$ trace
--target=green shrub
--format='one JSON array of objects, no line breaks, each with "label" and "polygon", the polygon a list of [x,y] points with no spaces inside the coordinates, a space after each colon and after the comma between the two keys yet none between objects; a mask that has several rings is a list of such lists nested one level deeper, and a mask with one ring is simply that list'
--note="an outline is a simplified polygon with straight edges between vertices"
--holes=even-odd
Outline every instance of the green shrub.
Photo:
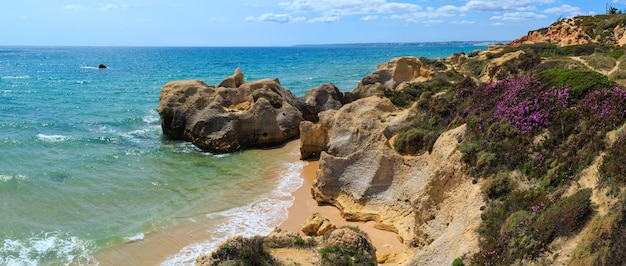
[{"label": "green shrub", "polygon": [[537,74],[537,78],[547,87],[554,86],[558,88],[566,87],[570,88],[570,96],[574,99],[580,99],[592,90],[603,89],[607,89],[618,85],[614,82],[610,81],[607,77],[594,71],[586,70],[578,70],[574,69],[570,70],[562,69],[548,69]]},{"label": "green shrub", "polygon": [[610,51],[609,52],[608,50],[607,55],[617,60],[623,56],[624,52],[624,50],[622,49],[615,49]]},{"label": "green shrub", "polygon": [[496,199],[505,196],[516,188],[515,182],[510,179],[508,173],[504,172],[499,172],[496,176],[488,181],[483,189],[483,193],[484,193],[491,199]]},{"label": "green shrub", "polygon": [[626,134],[622,134],[609,149],[603,159],[603,162],[599,169],[600,177],[600,181],[602,185],[607,186],[611,189],[612,193],[616,194],[626,181]]},{"label": "green shrub", "polygon": [[435,141],[438,136],[435,132],[429,130],[425,130],[420,128],[410,128],[409,130],[402,132],[398,134],[394,141],[394,147],[399,153],[404,154],[420,154],[424,152],[432,150]]},{"label": "green shrub", "polygon": [[452,266],[464,266],[463,260],[461,258],[458,258],[454,259],[454,260],[452,264]]},{"label": "green shrub", "polygon": [[571,196],[557,201],[552,204],[543,212],[541,214],[533,224],[532,227],[535,233],[537,240],[543,243],[549,243],[555,238],[559,236],[566,236],[577,230],[583,225],[591,210],[591,202],[590,198],[592,193],[592,189],[588,188],[579,191]]},{"label": "green shrub", "polygon": [[229,242],[220,246],[217,251],[212,253],[212,258],[216,260],[218,264],[225,263],[232,263],[236,265],[256,266],[259,265],[276,265],[277,263],[276,259],[265,249],[263,237],[255,236],[256,237],[246,238],[240,237],[229,240]]},{"label": "green shrub", "polygon": [[365,265],[377,265],[375,254],[363,250],[350,248],[346,248],[342,246],[336,245],[328,246],[321,249],[320,252],[322,259],[322,265],[342,266]]},{"label": "green shrub", "polygon": [[572,257],[570,264],[573,265],[623,265],[623,259],[626,255],[626,249],[624,243],[626,243],[626,218],[625,211],[626,195],[622,195],[619,201],[611,212],[607,215],[598,217],[591,221],[589,228],[583,238],[574,251]]}]

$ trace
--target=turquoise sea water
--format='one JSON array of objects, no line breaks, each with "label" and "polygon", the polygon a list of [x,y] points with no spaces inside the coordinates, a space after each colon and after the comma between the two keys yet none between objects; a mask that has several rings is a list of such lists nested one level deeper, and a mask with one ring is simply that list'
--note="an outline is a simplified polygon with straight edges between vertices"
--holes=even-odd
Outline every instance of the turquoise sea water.
[{"label": "turquoise sea water", "polygon": [[[250,151],[218,156],[203,152],[188,143],[170,140],[162,136],[156,108],[161,87],[170,80],[200,79],[214,86],[240,66],[247,81],[276,77],[298,96],[323,83],[332,82],[343,91],[351,91],[361,78],[373,71],[378,64],[399,56],[447,57],[452,53],[486,48],[475,46],[442,46],[389,45],[383,46],[248,48],[24,47],[0,47],[0,265],[79,264],[99,264],[94,253],[132,241],[142,241],[144,234],[166,230],[187,222],[220,223],[213,239],[204,244],[191,246],[163,260],[163,264],[181,264],[193,262],[195,251],[207,251],[229,235],[267,233],[286,217],[285,209],[291,204],[289,194],[302,184],[298,176],[303,164],[296,161],[297,153],[269,157],[265,151]],[[269,168],[273,169],[270,177],[258,174]],[[98,64],[106,64],[108,69],[97,69]]]}]

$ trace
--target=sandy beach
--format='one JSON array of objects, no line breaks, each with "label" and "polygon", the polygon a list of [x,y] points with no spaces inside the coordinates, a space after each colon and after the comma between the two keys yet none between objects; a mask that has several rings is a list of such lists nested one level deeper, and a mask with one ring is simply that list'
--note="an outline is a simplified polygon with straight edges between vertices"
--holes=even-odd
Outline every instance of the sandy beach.
[{"label": "sandy beach", "polygon": [[307,165],[303,167],[302,176],[304,181],[303,186],[293,193],[295,199],[293,204],[288,210],[288,219],[279,226],[282,229],[303,234],[301,231],[302,226],[308,217],[312,214],[316,212],[329,219],[332,223],[338,227],[348,225],[357,227],[368,234],[377,250],[378,255],[388,253],[392,254],[397,253],[402,253],[404,247],[395,233],[381,230],[374,228],[374,222],[348,222],[341,216],[341,212],[334,206],[319,206],[313,198],[311,194],[311,188],[316,175],[316,171],[318,167],[318,161],[309,161]]}]

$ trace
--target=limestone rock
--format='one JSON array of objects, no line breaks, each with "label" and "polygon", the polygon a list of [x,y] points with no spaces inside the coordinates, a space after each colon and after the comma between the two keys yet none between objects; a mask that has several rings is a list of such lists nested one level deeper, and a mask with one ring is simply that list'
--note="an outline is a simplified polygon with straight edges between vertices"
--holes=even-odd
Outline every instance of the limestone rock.
[{"label": "limestone rock", "polygon": [[329,219],[322,217],[319,213],[315,213],[309,217],[305,222],[302,228],[303,233],[309,236],[321,236],[332,230],[336,228],[335,226],[331,224]]},{"label": "limestone rock", "polygon": [[240,68],[237,68],[232,76],[226,78],[217,86],[219,87],[232,88],[237,88],[243,84],[244,84],[244,77],[243,73]]},{"label": "limestone rock", "polygon": [[[273,80],[267,79],[242,84],[237,87],[230,88],[209,86],[201,81],[173,81],[164,86],[160,94],[160,103],[157,109],[162,121],[162,129],[163,133],[175,139],[189,140],[203,150],[220,153],[240,150],[248,147],[276,145],[299,135],[299,125],[302,120],[302,113],[296,106],[302,105],[298,99],[288,90],[282,87],[277,79]],[[237,70],[232,80],[236,86],[243,79],[243,75],[239,75]],[[232,81],[222,83],[232,85]]]},{"label": "limestone rock", "polygon": [[319,158],[322,151],[326,151],[327,147],[326,146],[328,142],[327,133],[325,129],[322,125],[318,124],[308,121],[302,121],[300,125],[300,138],[301,144],[300,149],[301,155],[301,159],[304,160],[311,158]]},{"label": "limestone rock", "polygon": [[327,84],[323,84],[316,88],[311,89],[302,97],[299,99],[304,103],[303,114],[303,118],[308,121],[317,122],[318,120],[318,113],[327,110],[338,110],[345,103],[344,96],[334,84],[331,83]]},{"label": "limestone rock", "polygon": [[394,89],[400,84],[404,82],[419,82],[429,80],[433,74],[433,70],[432,66],[426,63],[422,62],[417,58],[413,57],[401,57],[399,58],[395,58],[388,62],[378,65],[377,69],[369,75],[363,78],[360,82],[357,87],[352,93],[356,99],[368,97],[374,95],[380,96],[384,95],[385,89]]},{"label": "limestone rock", "polygon": [[326,244],[330,246],[336,245],[337,246],[341,246],[350,249],[362,250],[366,252],[372,252],[376,250],[374,246],[370,242],[368,238],[363,234],[356,231],[350,228],[343,227],[332,231],[329,235],[327,241],[326,239]]},{"label": "limestone rock", "polygon": [[428,263],[419,265],[438,265],[449,264],[453,259],[475,251],[478,245],[476,229],[480,223],[480,206],[484,205],[479,186],[473,185],[470,178],[464,174],[465,169],[460,152],[455,149],[464,136],[465,125],[441,134],[435,143],[432,152],[417,156],[403,156],[396,152],[390,145],[392,139],[402,127],[412,122],[416,114],[415,107],[399,111],[387,98],[373,96],[347,104],[340,109],[320,113],[319,131],[327,134],[326,150],[321,153],[316,180],[313,185],[313,197],[320,203],[332,204],[340,209],[347,220],[374,221],[377,228],[396,232],[408,247],[419,247],[418,252],[423,259],[415,261]]}]

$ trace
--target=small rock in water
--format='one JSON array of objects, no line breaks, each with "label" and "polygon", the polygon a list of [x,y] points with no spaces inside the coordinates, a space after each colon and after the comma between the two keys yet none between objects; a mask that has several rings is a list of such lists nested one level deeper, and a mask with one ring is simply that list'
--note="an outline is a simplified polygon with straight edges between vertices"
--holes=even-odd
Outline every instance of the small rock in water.
[{"label": "small rock in water", "polygon": [[101,64],[97,67],[100,69],[106,69],[107,67],[103,64]]}]

